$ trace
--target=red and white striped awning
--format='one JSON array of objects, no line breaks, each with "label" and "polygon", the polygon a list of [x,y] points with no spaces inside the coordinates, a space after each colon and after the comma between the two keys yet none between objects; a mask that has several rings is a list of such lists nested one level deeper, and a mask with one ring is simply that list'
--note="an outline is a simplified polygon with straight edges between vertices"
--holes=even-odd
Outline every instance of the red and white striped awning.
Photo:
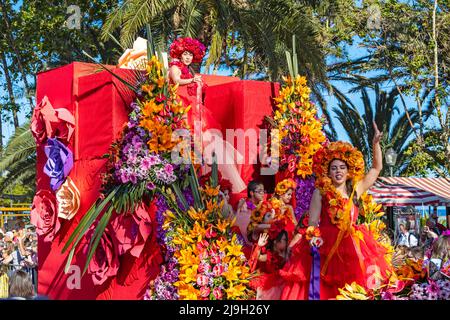
[{"label": "red and white striped awning", "polygon": [[377,203],[380,203],[386,206],[411,206],[434,205],[450,205],[450,182],[443,178],[416,178],[394,177],[380,177],[376,182],[369,190],[369,192]]}]

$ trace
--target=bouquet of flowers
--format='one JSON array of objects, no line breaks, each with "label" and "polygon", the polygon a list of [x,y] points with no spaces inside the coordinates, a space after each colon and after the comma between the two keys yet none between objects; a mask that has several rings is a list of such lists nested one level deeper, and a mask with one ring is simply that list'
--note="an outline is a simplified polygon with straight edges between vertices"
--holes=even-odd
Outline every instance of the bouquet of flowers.
[{"label": "bouquet of flowers", "polygon": [[[256,295],[249,285],[252,274],[242,250],[242,245],[237,238],[236,234],[232,233],[231,228],[233,221],[222,217],[221,210],[224,203],[219,197],[220,185],[217,185],[217,173],[215,168],[210,183],[198,189],[195,171],[192,169],[191,189],[193,194],[193,203],[185,199],[184,193],[179,193],[178,202],[174,193],[168,192],[166,199],[169,205],[164,207],[164,217],[162,228],[164,232],[163,243],[166,249],[167,263],[162,266],[160,275],[151,284],[146,299],[188,299],[193,300],[248,299]],[[187,210],[179,209],[178,203],[184,204],[188,206]]]},{"label": "bouquet of flowers", "polygon": [[136,77],[139,82],[136,87],[126,82],[128,87],[135,90],[137,98],[130,106],[129,120],[126,124],[119,140],[112,144],[108,158],[106,174],[103,174],[102,194],[83,217],[63,248],[63,253],[72,245],[65,269],[69,267],[78,244],[87,231],[96,224],[95,231],[91,240],[89,253],[84,272],[86,271],[102,235],[111,219],[112,213],[123,214],[133,212],[144,202],[149,202],[153,199],[155,194],[161,194],[165,187],[171,186],[181,178],[186,177],[187,165],[175,165],[172,160],[175,151],[178,156],[184,151],[173,148],[182,141],[173,141],[172,134],[178,130],[187,130],[186,114],[190,106],[183,106],[181,101],[176,94],[177,86],[169,84],[166,80],[163,65],[155,55],[147,60],[145,77]]}]

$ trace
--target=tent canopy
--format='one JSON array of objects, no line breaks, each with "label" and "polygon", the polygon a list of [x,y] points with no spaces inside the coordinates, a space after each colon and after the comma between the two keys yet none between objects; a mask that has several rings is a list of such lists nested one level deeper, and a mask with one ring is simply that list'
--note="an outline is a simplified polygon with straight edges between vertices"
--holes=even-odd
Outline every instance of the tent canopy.
[{"label": "tent canopy", "polygon": [[376,202],[388,206],[410,206],[433,205],[450,205],[450,183],[448,179],[440,178],[417,178],[395,177],[379,177],[375,184],[369,189],[369,194],[371,194]]}]

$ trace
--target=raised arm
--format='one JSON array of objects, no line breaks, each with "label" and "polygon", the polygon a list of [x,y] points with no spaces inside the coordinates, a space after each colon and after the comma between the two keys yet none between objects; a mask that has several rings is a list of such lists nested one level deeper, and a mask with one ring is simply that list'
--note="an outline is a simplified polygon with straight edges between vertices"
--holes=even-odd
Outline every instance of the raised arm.
[{"label": "raised arm", "polygon": [[319,190],[315,189],[312,196],[309,213],[309,218],[308,222],[309,226],[318,226],[320,218],[321,209],[322,203],[321,204],[322,197]]},{"label": "raised arm", "polygon": [[383,166],[382,161],[382,154],[381,149],[380,142],[382,135],[377,126],[375,122],[373,122],[374,133],[373,144],[373,154],[372,167],[369,171],[364,177],[358,184],[356,190],[358,198],[373,185],[378,177],[381,171]]}]

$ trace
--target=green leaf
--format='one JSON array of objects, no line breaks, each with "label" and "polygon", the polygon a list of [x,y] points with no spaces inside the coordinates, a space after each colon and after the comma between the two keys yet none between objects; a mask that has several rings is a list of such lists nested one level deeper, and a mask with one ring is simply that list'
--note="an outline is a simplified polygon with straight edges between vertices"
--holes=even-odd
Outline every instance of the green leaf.
[{"label": "green leaf", "polygon": [[172,184],[172,188],[174,192],[177,196],[181,203],[183,207],[184,208],[180,208],[185,211],[189,209],[189,206],[186,199],[182,193],[177,182],[176,182]]},{"label": "green leaf", "polygon": [[112,214],[113,208],[111,205],[107,210],[108,211],[104,214],[95,230],[93,237],[91,239],[89,246],[90,250],[87,258],[85,266],[83,272],[83,276],[87,270],[92,257],[96,250],[106,227],[110,220]]},{"label": "green leaf", "polygon": [[211,177],[212,187],[215,188],[217,187],[218,183],[218,170],[217,157],[215,153],[213,151],[212,158],[213,162],[212,163],[212,168]]},{"label": "green leaf", "polygon": [[[97,202],[91,207],[82,219],[69,238],[62,250],[63,254],[70,246],[73,242],[73,245],[69,254],[65,269],[67,273],[70,267],[73,256],[77,246],[79,242],[88,229],[90,227],[101,212],[103,210],[107,203],[109,203],[116,193],[118,188],[114,188],[110,193],[97,207]],[[76,239],[74,243],[75,236]]]},{"label": "green leaf", "polygon": [[139,90],[140,89],[134,86],[130,83],[110,70],[107,67],[100,63],[96,62],[94,58],[89,55],[88,53],[83,50],[83,54],[90,58],[91,60],[97,64],[103,69],[108,72],[116,78],[126,86],[134,92],[137,93]]}]

